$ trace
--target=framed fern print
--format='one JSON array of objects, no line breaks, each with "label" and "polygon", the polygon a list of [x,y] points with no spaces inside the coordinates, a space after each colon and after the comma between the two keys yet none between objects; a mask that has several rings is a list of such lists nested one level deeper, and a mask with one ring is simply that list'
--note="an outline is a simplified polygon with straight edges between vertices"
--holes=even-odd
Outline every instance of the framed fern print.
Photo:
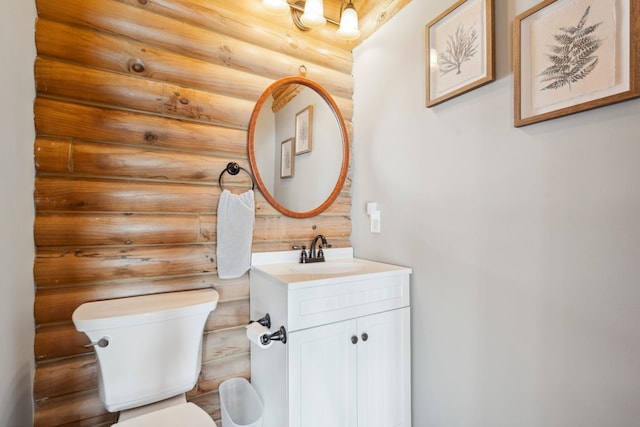
[{"label": "framed fern print", "polygon": [[515,92],[514,125],[518,127],[575,113],[638,97],[640,93],[639,73],[640,47],[637,40],[639,29],[640,5],[637,0],[546,0],[515,18],[514,26],[514,78]]},{"label": "framed fern print", "polygon": [[426,106],[431,107],[495,80],[493,0],[460,0],[427,24],[425,29],[427,73],[426,84],[427,99]]}]

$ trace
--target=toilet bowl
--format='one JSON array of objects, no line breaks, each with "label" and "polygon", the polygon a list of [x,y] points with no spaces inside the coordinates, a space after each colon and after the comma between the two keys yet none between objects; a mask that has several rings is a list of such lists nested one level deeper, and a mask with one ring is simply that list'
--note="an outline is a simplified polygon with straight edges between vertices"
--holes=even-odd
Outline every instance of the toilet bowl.
[{"label": "toilet bowl", "polygon": [[73,311],[72,320],[77,330],[85,333],[91,341],[97,356],[99,395],[107,411],[120,413],[117,427],[216,427],[215,422],[205,411],[192,403],[187,403],[184,394],[195,386],[200,372],[202,339],[205,322],[212,311],[216,308],[219,296],[214,289],[157,294],[85,303]]}]

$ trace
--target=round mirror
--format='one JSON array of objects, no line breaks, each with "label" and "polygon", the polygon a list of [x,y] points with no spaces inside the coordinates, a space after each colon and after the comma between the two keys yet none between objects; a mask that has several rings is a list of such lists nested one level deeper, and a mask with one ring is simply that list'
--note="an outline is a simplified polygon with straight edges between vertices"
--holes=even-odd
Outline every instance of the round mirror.
[{"label": "round mirror", "polygon": [[258,100],[251,117],[248,134],[248,154],[256,185],[270,204],[281,213],[295,218],[306,218],[314,216],[326,210],[337,198],[345,181],[348,167],[348,138],[343,118],[335,102],[327,91],[318,84],[304,77],[289,77],[277,81],[268,87]]}]

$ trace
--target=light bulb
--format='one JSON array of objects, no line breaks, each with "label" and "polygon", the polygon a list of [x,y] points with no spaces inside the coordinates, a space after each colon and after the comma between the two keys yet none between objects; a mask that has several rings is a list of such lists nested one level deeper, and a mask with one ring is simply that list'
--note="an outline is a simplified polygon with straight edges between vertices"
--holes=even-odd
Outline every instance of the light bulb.
[{"label": "light bulb", "polygon": [[321,28],[326,24],[326,20],[324,16],[323,4],[323,0],[307,0],[305,4],[304,12],[300,18],[301,21],[306,27],[314,29]]},{"label": "light bulb", "polygon": [[345,8],[342,13],[340,22],[340,26],[337,32],[338,37],[345,40],[353,40],[359,37],[361,33],[358,27],[358,16],[356,11],[351,1]]},{"label": "light bulb", "polygon": [[262,6],[270,13],[274,15],[283,15],[289,12],[289,6],[286,0],[262,0]]}]

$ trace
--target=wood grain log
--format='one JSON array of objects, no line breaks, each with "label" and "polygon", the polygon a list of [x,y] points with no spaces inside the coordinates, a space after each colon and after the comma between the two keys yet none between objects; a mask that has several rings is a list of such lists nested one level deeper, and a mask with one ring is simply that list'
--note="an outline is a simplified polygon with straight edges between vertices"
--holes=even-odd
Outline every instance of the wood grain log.
[{"label": "wood grain log", "polygon": [[[218,185],[220,175],[231,159],[198,153],[188,152],[179,152],[143,146],[134,146],[106,143],[96,143],[79,140],[71,141],[56,137],[37,137],[35,145],[36,168],[38,172],[64,173],[79,174],[83,176],[91,176],[146,179],[151,180],[204,183]],[[233,177],[227,174],[223,178],[223,184],[230,187],[239,186],[246,189],[251,186],[251,179],[247,174],[243,173]],[[236,163],[245,168],[249,168],[247,161],[240,158]]]},{"label": "wood grain log", "polygon": [[348,217],[340,216],[330,216],[319,216],[300,220],[293,223],[287,217],[260,217],[256,218],[256,231],[254,234],[254,241],[279,241],[287,239],[310,239],[319,234],[323,234],[330,242],[336,239],[349,237],[351,233],[351,222]]},{"label": "wood grain log", "polygon": [[246,127],[254,107],[254,102],[221,95],[129,75],[91,69],[78,65],[37,58],[35,66],[35,77],[39,94],[64,99],[76,100],[84,103],[99,104],[182,118],[205,121],[215,125],[239,128]]},{"label": "wood grain log", "polygon": [[36,216],[34,227],[36,245],[40,248],[51,246],[70,246],[127,245],[186,244],[198,242],[200,233],[199,219],[197,215],[183,215],[179,214],[167,215],[108,214],[80,213],[74,214],[41,213]]},{"label": "wood grain log", "polygon": [[93,351],[84,347],[90,341],[83,333],[76,331],[71,322],[63,322],[63,323],[43,325],[37,325],[34,342],[34,352],[36,361],[54,359],[87,354]]},{"label": "wood grain log", "polygon": [[37,364],[35,372],[34,387],[34,399],[39,400],[47,398],[52,398],[79,392],[92,390],[98,387],[98,382],[96,360],[95,354],[90,354],[51,361],[41,362]]},{"label": "wood grain log", "polygon": [[82,421],[86,427],[100,425],[105,422],[113,424],[116,420],[115,414],[108,413],[101,401],[99,397],[97,389],[88,391],[75,393],[57,398],[47,399],[43,399],[36,402],[35,408],[34,427],[47,427],[69,425],[81,426]]},{"label": "wood grain log", "polygon": [[[351,197],[346,188],[338,197],[330,207],[320,215],[315,218],[318,218],[330,215],[334,215],[349,216],[351,211]],[[270,205],[258,191],[256,198],[256,216],[281,216],[283,215]],[[285,217],[294,228],[300,219]]]},{"label": "wood grain log", "polygon": [[89,285],[39,287],[36,291],[34,307],[35,322],[39,325],[59,322],[70,321],[73,311],[81,304],[85,302],[166,292],[173,292],[214,287],[219,293],[220,301],[248,297],[248,277],[243,277],[229,283],[217,283],[221,282],[214,273],[196,275],[138,279],[100,282]]},{"label": "wood grain log", "polygon": [[[172,183],[144,182],[125,180],[90,179],[76,179],[54,176],[44,176],[36,178],[34,197],[37,211],[103,212],[152,213],[213,213],[216,209],[220,192],[219,185],[203,185]],[[349,215],[351,208],[351,197],[347,194],[341,193],[334,203],[322,215]],[[256,193],[256,216],[280,214],[258,193]],[[291,225],[296,224],[300,222],[291,219]]]},{"label": "wood grain log", "polygon": [[177,213],[187,213],[214,212],[220,192],[218,185],[195,185],[172,183],[145,182],[121,180],[79,179],[51,176],[44,176],[36,179],[35,197],[36,209],[40,211],[102,212]]},{"label": "wood grain log", "polygon": [[133,75],[170,83],[255,102],[266,87],[272,83],[273,79],[247,72],[232,69],[224,65],[215,64],[126,39],[113,35],[98,32],[41,18],[36,23],[36,46],[41,57],[52,58],[88,67]]},{"label": "wood grain log", "polygon": [[[147,146],[137,146],[109,143],[97,143],[67,138],[41,136],[36,138],[34,153],[37,172],[64,173],[74,173],[83,175],[106,176],[175,181],[188,181],[218,184],[220,175],[225,168],[230,159],[212,155],[190,152],[179,152]],[[249,187],[252,182],[247,174],[243,173],[233,177],[227,174],[223,175],[223,185]],[[248,161],[239,158],[236,163],[249,171]],[[352,180],[346,179],[343,191],[348,191]]]},{"label": "wood grain log", "polygon": [[215,422],[218,427],[222,426],[221,422],[220,401],[219,394],[216,390],[208,393],[194,394],[188,400],[197,405],[211,415]]},{"label": "wood grain log", "polygon": [[[71,247],[111,245],[155,245],[205,243],[214,243],[216,239],[217,215],[211,215],[94,213],[39,213],[36,217],[34,227],[35,242],[39,248],[54,247]],[[320,216],[296,222],[294,228],[286,217],[257,217],[253,238],[254,242],[267,241],[279,241],[287,239],[309,239],[320,233],[326,236],[330,241],[336,238],[347,238],[351,232],[351,222],[349,218],[341,216]]]},{"label": "wood grain log", "polygon": [[38,97],[35,104],[35,117],[36,131],[41,135],[68,137],[93,140],[116,142],[189,151],[198,151],[210,154],[220,154],[242,158],[246,158],[246,131],[197,122],[174,119],[148,114],[104,108],[83,105]]},{"label": "wood grain log", "polygon": [[[36,43],[41,57],[53,58],[87,67],[101,69],[165,82],[180,86],[250,101],[254,103],[268,86],[274,82],[276,78],[269,78],[205,61],[114,36],[56,22],[45,19],[39,19],[36,24]],[[345,121],[349,122],[353,114],[353,104],[349,93],[352,89],[330,92],[340,109]],[[69,49],[68,45],[73,45],[74,49]]]},{"label": "wood grain log", "polygon": [[[294,26],[290,13],[283,16],[274,16],[266,11],[259,3],[251,2],[216,2],[216,8],[220,10],[219,14],[227,18],[215,26],[226,33],[255,44],[267,46],[280,46],[281,50],[293,56],[308,55],[309,51],[320,51],[315,54],[322,54],[325,49],[333,55],[344,56],[347,65],[351,58],[349,54],[360,40],[352,41],[344,41],[336,36],[337,26],[329,23],[323,28],[305,32]],[[343,5],[341,0],[323,0],[324,6],[324,15],[336,21],[340,21],[340,10]],[[206,0],[181,0],[183,4],[206,3]],[[355,3],[358,13],[362,17],[363,10],[361,10],[362,0]],[[263,29],[257,34],[252,30],[252,26]],[[264,42],[259,39],[263,32],[266,33]],[[138,0],[119,0],[128,3],[132,3]],[[162,0],[164,4],[172,0]],[[336,49],[343,51],[334,53]],[[383,0],[372,0],[379,2]],[[246,27],[250,27],[247,32]]]},{"label": "wood grain log", "polygon": [[209,393],[218,390],[220,384],[226,379],[234,377],[239,377],[250,378],[250,358],[248,352],[246,354],[231,358],[213,361],[213,362],[204,363],[200,375],[200,379],[194,391],[186,395],[190,398],[195,394]]},{"label": "wood grain log", "polygon": [[34,161],[37,172],[47,172],[64,174],[72,171],[71,158],[71,150],[72,144],[70,138],[57,138],[37,137],[34,146]]},{"label": "wood grain log", "polygon": [[34,271],[36,286],[50,286],[62,284],[79,284],[110,280],[115,280],[176,275],[185,275],[201,273],[215,272],[215,245],[195,245],[135,247],[103,247],[74,249],[37,249]]},{"label": "wood grain log", "polygon": [[131,7],[113,0],[93,0],[89,2],[82,0],[37,0],[38,16],[66,24],[83,26],[102,32],[124,36],[141,43],[146,43],[159,48],[190,55],[195,58],[243,71],[248,71],[275,79],[292,75],[299,75],[299,66],[306,65],[309,77],[317,81],[328,89],[330,93],[335,93],[345,97],[351,97],[351,93],[344,93],[345,88],[353,88],[352,75],[282,54],[277,50],[258,49],[255,45],[197,26],[184,23],[135,7]]},{"label": "wood grain log", "polygon": [[233,279],[219,279],[216,274],[212,279],[214,289],[216,289],[220,296],[220,301],[239,300],[248,299],[249,295],[249,277],[248,273],[246,273],[240,277]]},{"label": "wood grain log", "polygon": [[202,358],[203,362],[207,362],[219,359],[227,358],[245,353],[249,353],[250,349],[250,343],[246,336],[246,329],[244,324],[239,326],[227,329],[211,331],[205,334],[203,340],[203,349]]},{"label": "wood grain log", "polygon": [[281,52],[290,56],[308,60],[314,63],[346,73],[351,73],[352,57],[349,51],[341,41],[334,37],[329,42],[320,42],[318,38],[308,37],[313,33],[294,30],[290,17],[276,17],[269,13],[257,2],[213,2],[209,0],[156,0],[142,4],[137,0],[118,0],[124,3],[151,11],[158,14],[213,30],[254,45]]},{"label": "wood grain log", "polygon": [[218,306],[214,312],[210,315],[205,325],[205,331],[212,331],[246,325],[249,323],[249,298],[233,300],[218,304]]}]

